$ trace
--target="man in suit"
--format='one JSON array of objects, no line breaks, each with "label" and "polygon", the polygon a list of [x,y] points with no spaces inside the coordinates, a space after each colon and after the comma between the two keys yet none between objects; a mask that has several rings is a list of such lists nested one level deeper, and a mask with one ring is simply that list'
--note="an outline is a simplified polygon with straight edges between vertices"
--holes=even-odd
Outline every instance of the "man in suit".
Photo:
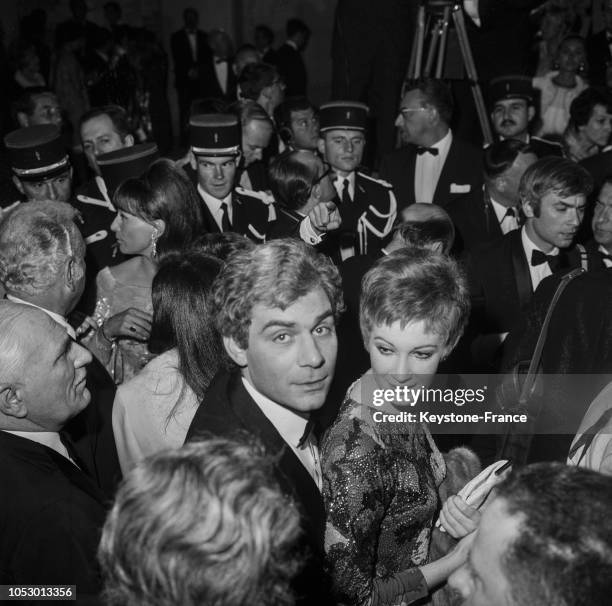
[{"label": "man in suit", "polygon": [[188,7],[183,12],[184,28],[172,34],[171,41],[171,51],[173,60],[175,76],[175,86],[177,91],[179,110],[180,129],[183,137],[186,142],[190,106],[193,101],[202,96],[202,69],[205,62],[210,59],[211,53],[205,32],[198,28],[199,14],[193,7]]},{"label": "man in suit", "polygon": [[483,164],[484,184],[482,189],[458,198],[447,210],[457,230],[454,249],[456,254],[474,250],[500,238],[511,231],[519,228],[522,219],[519,206],[519,186],[521,178],[527,168],[537,160],[537,156],[531,151],[531,147],[516,139],[507,139],[492,144],[483,151]]},{"label": "man in suit", "polygon": [[292,151],[286,150],[272,161],[269,171],[270,175],[270,187],[276,203],[276,220],[269,226],[268,238],[297,237],[316,247],[318,251],[324,253],[333,258],[338,258],[337,242],[333,234],[340,226],[340,215],[333,201],[336,194],[331,178],[331,167],[323,162],[317,154],[307,150]]},{"label": "man in suit", "polygon": [[482,155],[480,149],[454,137],[449,125],[452,116],[453,104],[449,89],[443,82],[431,79],[423,79],[413,83],[403,97],[396,123],[405,146],[384,157],[380,169],[380,176],[390,182],[397,198],[400,211],[414,202],[435,203],[444,207],[451,205],[458,195],[469,193],[480,188],[482,184]]},{"label": "man in suit", "polygon": [[335,172],[336,203],[340,211],[342,223],[340,236],[340,249],[342,260],[357,254],[374,253],[382,247],[390,234],[397,215],[397,206],[395,196],[390,184],[368,176],[357,170],[362,162],[366,142],[365,133],[367,122],[368,107],[362,103],[351,101],[335,101],[320,106],[320,137],[318,145],[319,151]]},{"label": "man in suit", "polygon": [[489,97],[491,108],[491,119],[494,132],[501,139],[517,139],[529,144],[531,149],[539,158],[551,155],[562,157],[564,151],[559,143],[545,140],[529,134],[529,124],[537,114],[534,102],[535,92],[531,83],[531,78],[519,75],[510,75],[496,78],[490,82]]},{"label": "man in suit", "polygon": [[227,114],[203,114],[194,116],[190,120],[190,140],[192,163],[186,170],[197,184],[197,190],[202,200],[204,224],[207,232],[221,232],[232,231],[248,237],[256,243],[265,242],[268,225],[275,217],[272,197],[264,192],[255,192],[238,187],[234,188],[237,169],[241,156],[240,148],[241,136],[238,117]]},{"label": "man in suit", "polygon": [[96,560],[96,552],[105,515],[104,496],[81,467],[81,463],[64,443],[61,433],[68,421],[85,409],[91,397],[85,382],[87,365],[92,355],[68,336],[65,329],[43,312],[31,306],[0,300],[0,477],[5,488],[0,504],[0,527],[2,531],[0,550],[0,583],[15,585],[76,585],[77,599],[85,601],[99,593],[101,586]]},{"label": "man in suit", "polygon": [[612,61],[612,53],[611,49],[612,41],[612,0],[604,0],[604,10],[605,28],[598,33],[586,39],[586,46],[589,69],[589,81],[592,86],[607,86],[609,81],[609,67]]},{"label": "man in suit", "polygon": [[202,62],[201,69],[202,97],[219,99],[230,102],[236,100],[236,76],[232,68],[232,57],[233,53],[232,42],[228,34],[224,30],[218,29],[208,33],[208,43],[212,53]]},{"label": "man in suit", "polygon": [[[0,225],[0,280],[4,286],[7,300],[39,309],[59,325],[75,343],[77,334],[67,319],[82,295],[85,283],[85,244],[73,219],[76,211],[67,204],[54,202],[32,202],[15,209]],[[91,401],[85,410],[72,416],[64,425],[64,434],[80,458],[82,470],[87,472],[109,501],[113,498],[116,486],[121,476],[111,422],[111,415],[115,392],[114,383],[104,368],[96,359],[87,368],[87,386],[91,394]]]},{"label": "man in suit", "polygon": [[274,66],[259,62],[261,63],[249,64],[244,67],[239,77],[238,84],[243,99],[250,99],[262,106],[269,116],[273,119],[275,108],[284,100],[285,94],[285,85],[277,70]]},{"label": "man in suit", "polygon": [[592,178],[582,167],[568,160],[554,157],[549,157],[538,160],[528,168],[521,179],[519,190],[523,213],[527,219],[521,230],[513,230],[470,257],[468,266],[472,292],[475,331],[488,337],[486,343],[482,342],[483,357],[487,359],[491,349],[500,343],[519,318],[522,311],[541,281],[554,272],[581,266],[581,252],[572,244],[583,218],[586,199],[592,188]]},{"label": "man in suit", "polygon": [[276,50],[275,63],[280,74],[286,85],[286,94],[288,97],[297,96],[305,96],[307,93],[307,73],[305,64],[301,54],[307,46],[311,33],[309,28],[304,22],[299,19],[294,18],[288,20],[286,26],[287,41]]},{"label": "man in suit", "polygon": [[224,266],[213,287],[217,323],[227,353],[237,368],[231,374],[223,371],[216,376],[196,414],[188,432],[188,440],[203,432],[225,436],[252,433],[259,439],[276,462],[275,471],[282,489],[295,498],[301,513],[305,537],[311,556],[296,588],[300,604],[328,604],[329,597],[322,566],[325,515],[321,493],[322,483],[317,442],[313,432],[312,416],[323,404],[333,376],[337,348],[335,323],[342,308],[342,295],[337,271],[330,261],[299,240],[283,239],[266,243],[251,250],[234,254]]}]

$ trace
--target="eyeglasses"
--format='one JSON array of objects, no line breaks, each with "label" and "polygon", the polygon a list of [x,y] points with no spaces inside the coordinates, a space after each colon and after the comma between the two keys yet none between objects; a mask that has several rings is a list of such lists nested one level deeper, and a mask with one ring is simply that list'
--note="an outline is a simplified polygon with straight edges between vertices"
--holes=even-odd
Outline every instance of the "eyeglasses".
[{"label": "eyeglasses", "polygon": [[426,111],[429,109],[425,107],[420,107],[418,108],[400,108],[399,112],[403,115],[409,114],[411,112],[415,112]]},{"label": "eyeglasses", "polygon": [[333,169],[331,165],[327,162],[326,161],[322,161],[324,169],[325,169],[323,173],[313,182],[313,187],[318,184],[326,177],[332,174],[333,173]]}]

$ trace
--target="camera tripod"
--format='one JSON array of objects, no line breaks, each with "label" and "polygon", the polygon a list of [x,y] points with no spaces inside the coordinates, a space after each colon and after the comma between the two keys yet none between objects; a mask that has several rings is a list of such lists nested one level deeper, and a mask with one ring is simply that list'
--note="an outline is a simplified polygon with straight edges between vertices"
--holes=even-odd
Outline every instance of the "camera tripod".
[{"label": "camera tripod", "polygon": [[[435,71],[432,76],[438,79],[442,79],[449,28],[451,24],[451,15],[456,31],[462,60],[470,85],[485,143],[490,144],[493,140],[492,134],[485,105],[468,39],[463,11],[460,3],[454,0],[423,0],[418,8],[417,23],[407,75],[407,81],[415,80],[421,77],[431,77],[435,61]],[[429,30],[428,47],[424,62],[424,51],[427,30]]]}]

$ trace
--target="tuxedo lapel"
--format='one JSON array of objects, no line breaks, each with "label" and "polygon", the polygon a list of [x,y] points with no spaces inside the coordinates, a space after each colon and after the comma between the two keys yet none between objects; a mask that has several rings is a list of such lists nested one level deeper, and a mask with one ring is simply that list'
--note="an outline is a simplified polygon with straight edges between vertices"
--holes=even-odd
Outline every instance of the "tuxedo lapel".
[{"label": "tuxedo lapel", "polygon": [[515,230],[512,234],[510,242],[510,248],[512,261],[513,271],[518,297],[519,308],[523,308],[531,298],[533,293],[533,288],[529,266],[522,243],[521,234],[521,230]]}]

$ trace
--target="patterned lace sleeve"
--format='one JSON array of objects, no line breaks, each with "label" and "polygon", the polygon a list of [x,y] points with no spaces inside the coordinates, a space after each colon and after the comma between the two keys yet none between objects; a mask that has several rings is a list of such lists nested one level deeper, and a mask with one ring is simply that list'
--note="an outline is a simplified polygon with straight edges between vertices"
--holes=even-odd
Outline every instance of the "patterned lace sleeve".
[{"label": "patterned lace sleeve", "polygon": [[380,480],[375,472],[376,464],[372,464],[372,457],[376,456],[375,445],[361,430],[357,420],[353,419],[348,439],[342,439],[338,424],[334,426],[324,445],[322,454],[323,470],[323,489],[327,518],[325,538],[325,548],[330,566],[335,588],[340,600],[352,604],[368,604],[372,591],[372,582],[376,574],[376,556],[378,532],[384,516],[385,508]]}]

